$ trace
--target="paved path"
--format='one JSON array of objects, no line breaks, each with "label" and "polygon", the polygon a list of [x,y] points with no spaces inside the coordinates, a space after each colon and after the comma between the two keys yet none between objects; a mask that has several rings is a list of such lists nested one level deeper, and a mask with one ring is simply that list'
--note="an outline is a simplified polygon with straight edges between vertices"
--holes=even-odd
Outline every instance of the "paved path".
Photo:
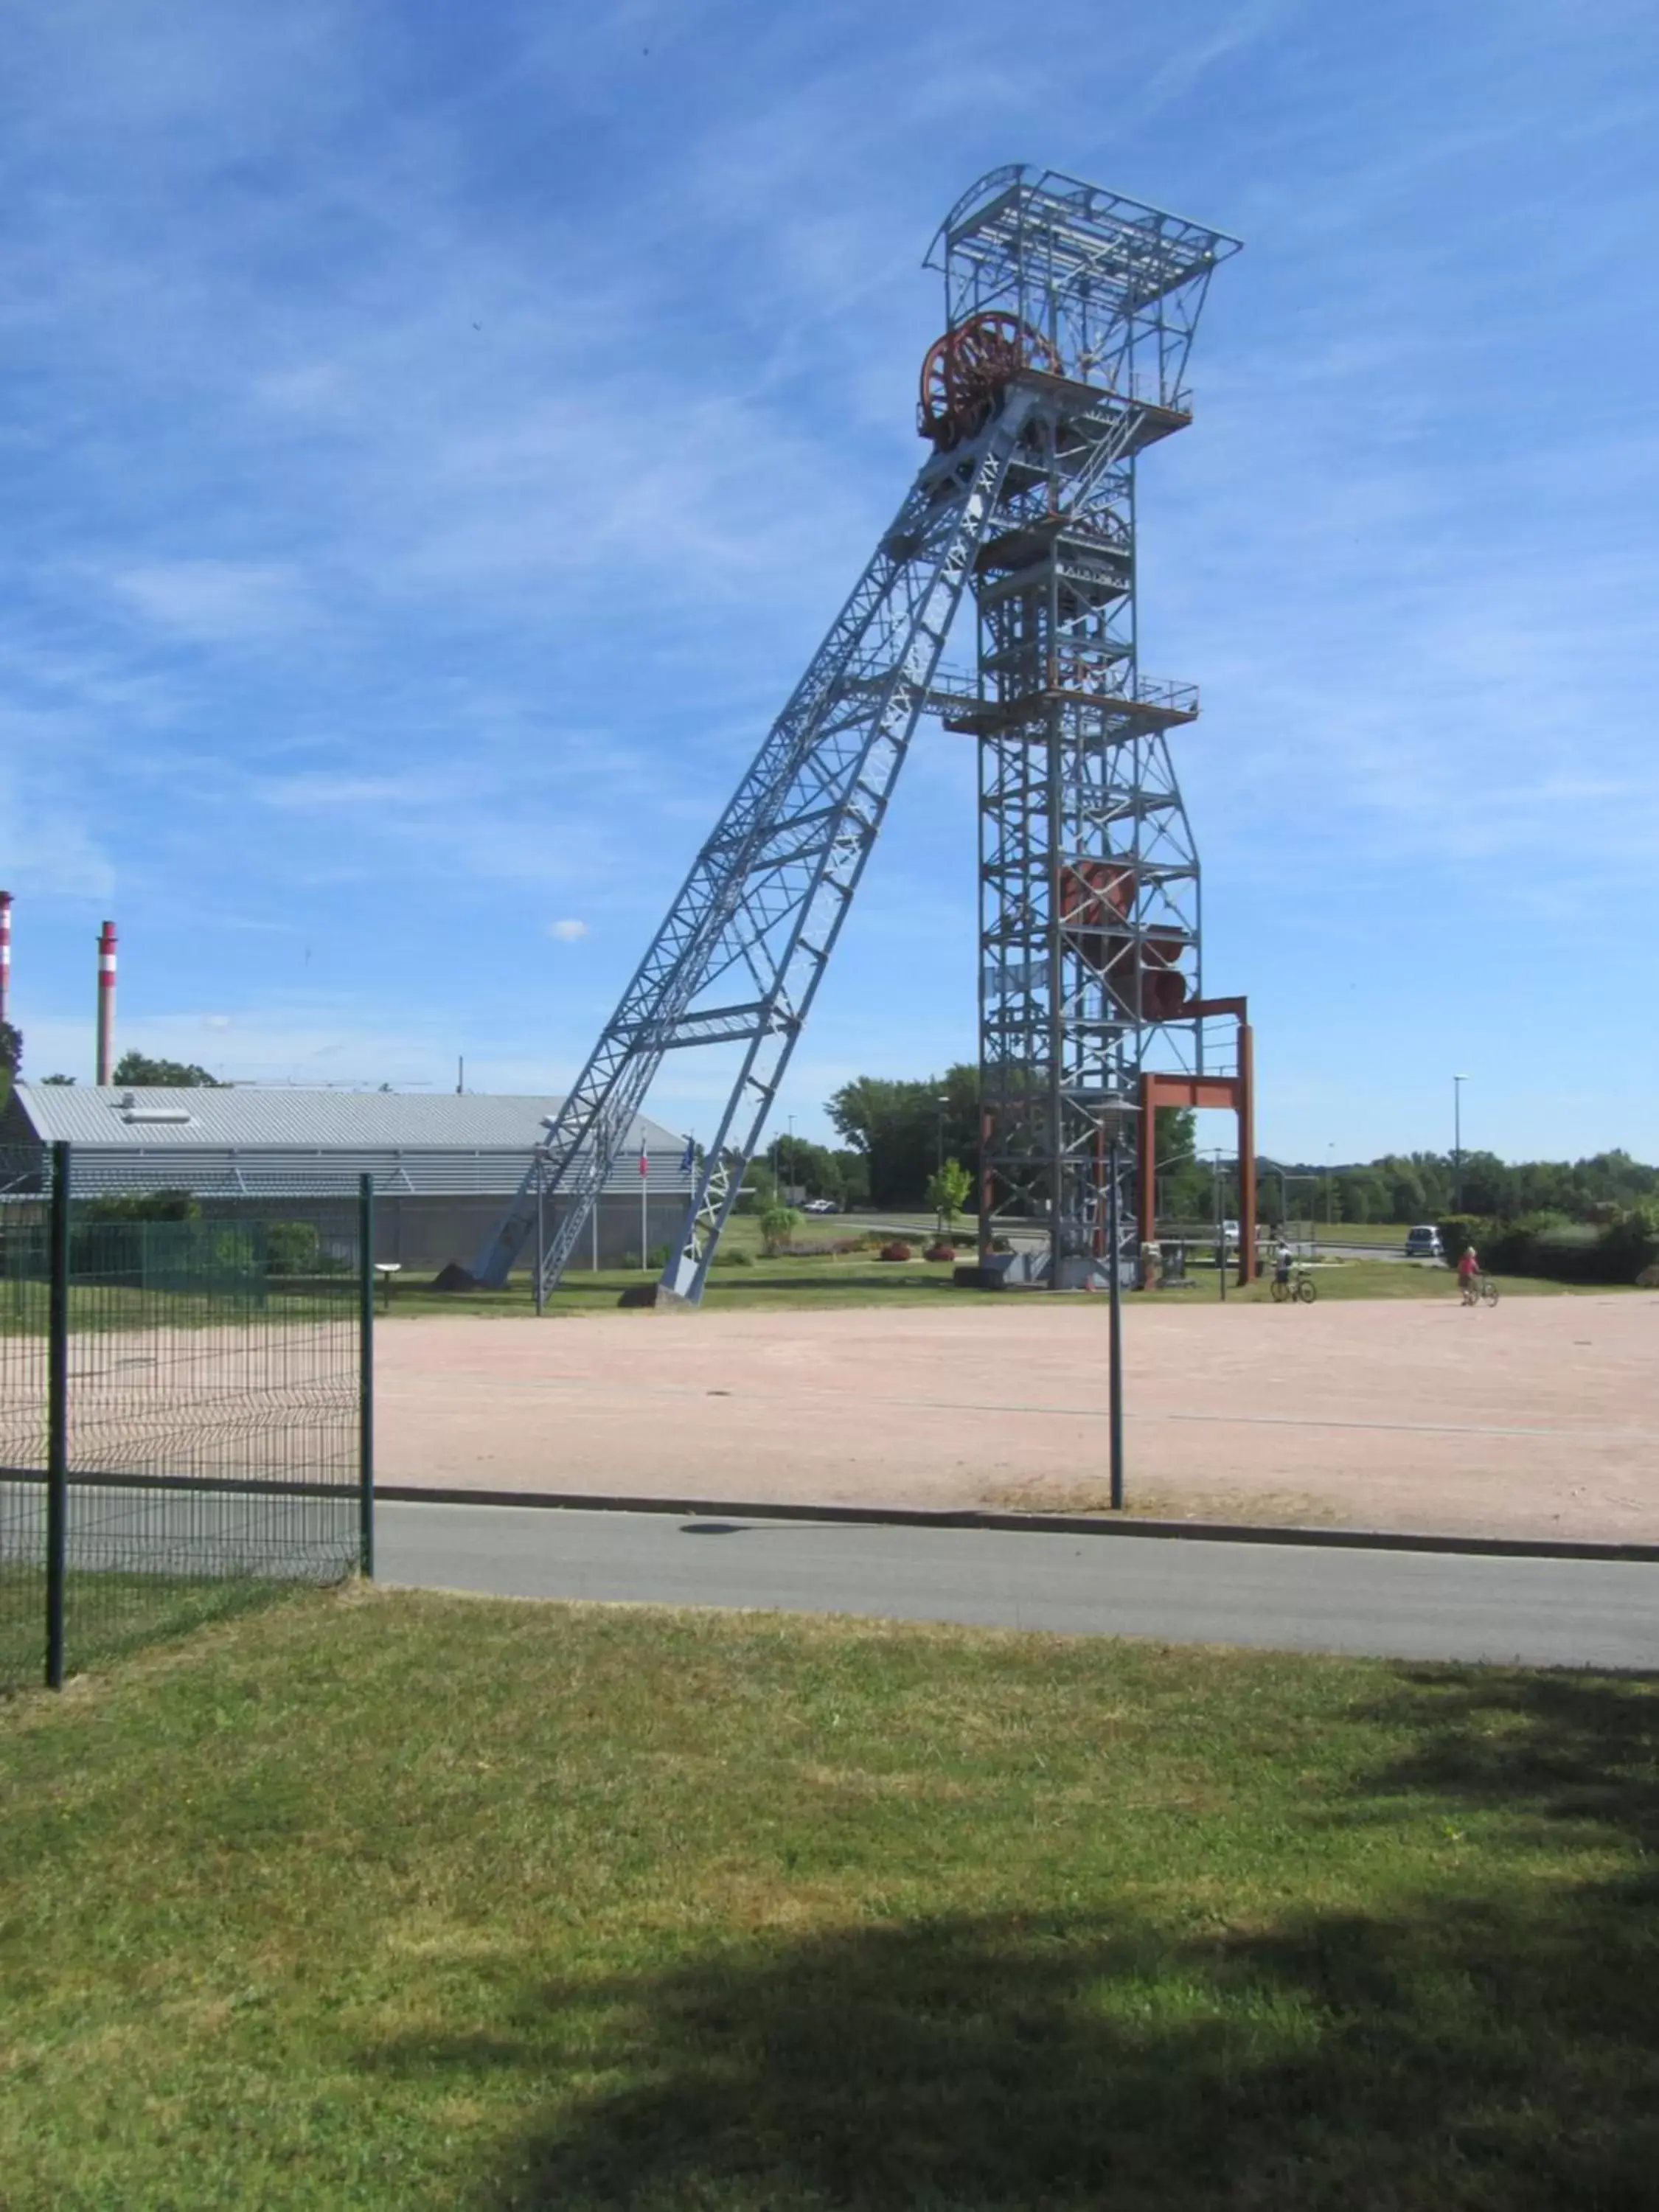
[{"label": "paved path", "polygon": [[684,1521],[672,1515],[382,1503],[378,1510],[377,1571],[386,1581],[509,1595],[776,1609],[1429,1659],[1659,1668],[1659,1565],[1412,1553],[1102,1535],[1073,1535],[750,1520]]}]

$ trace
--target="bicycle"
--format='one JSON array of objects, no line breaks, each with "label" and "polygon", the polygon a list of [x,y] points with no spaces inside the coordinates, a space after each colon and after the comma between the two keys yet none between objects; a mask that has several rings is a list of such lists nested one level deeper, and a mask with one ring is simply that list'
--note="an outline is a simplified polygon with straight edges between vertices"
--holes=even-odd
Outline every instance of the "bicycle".
[{"label": "bicycle", "polygon": [[1314,1304],[1318,1295],[1317,1287],[1310,1274],[1305,1269],[1297,1268],[1289,1277],[1282,1278],[1275,1274],[1269,1289],[1273,1303],[1281,1304],[1292,1301],[1306,1304]]},{"label": "bicycle", "polygon": [[1496,1282],[1487,1275],[1480,1274],[1473,1278],[1462,1287],[1461,1298],[1463,1306],[1471,1308],[1480,1305],[1494,1308],[1498,1302],[1499,1293]]}]

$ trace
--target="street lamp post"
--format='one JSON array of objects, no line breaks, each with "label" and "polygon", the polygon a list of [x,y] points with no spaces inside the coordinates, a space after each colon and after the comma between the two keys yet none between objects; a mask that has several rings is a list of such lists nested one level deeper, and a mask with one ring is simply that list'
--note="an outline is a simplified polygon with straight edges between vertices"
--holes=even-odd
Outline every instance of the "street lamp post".
[{"label": "street lamp post", "polygon": [[[1290,1186],[1293,1183],[1312,1183],[1315,1196],[1307,1202],[1307,1225],[1313,1229],[1318,1216],[1318,1175],[1292,1175],[1279,1159],[1266,1159],[1263,1156],[1263,1167],[1267,1174],[1279,1176],[1279,1233],[1286,1244],[1291,1241],[1291,1230],[1299,1224],[1292,1224],[1290,1210]],[[1297,1243],[1304,1240],[1299,1236]]]},{"label": "street lamp post", "polygon": [[1310,1182],[1315,1188],[1310,1200],[1308,1224],[1311,1230],[1316,1227],[1316,1214],[1318,1176],[1291,1176],[1278,1162],[1269,1162],[1268,1165],[1278,1178],[1280,1192],[1280,1236],[1288,1242],[1291,1239],[1292,1220],[1289,1209],[1288,1188],[1291,1182]]},{"label": "street lamp post", "polygon": [[1121,1265],[1119,1210],[1119,1139],[1115,1133],[1108,1143],[1109,1365],[1110,1506],[1115,1510],[1122,1510],[1124,1504],[1123,1427]]},{"label": "street lamp post", "polygon": [[1226,1234],[1222,1174],[1223,1153],[1218,1149],[1214,1157],[1213,1176],[1213,1202],[1217,1236],[1217,1258],[1219,1299],[1224,1303],[1227,1296]]},{"label": "street lamp post", "polygon": [[[1161,1187],[1158,1179],[1170,1168],[1194,1161],[1199,1157],[1194,1151],[1188,1150],[1156,1162],[1154,1166],[1153,1218],[1155,1232],[1158,1222],[1165,1218],[1165,1204],[1167,1200],[1167,1182]],[[1160,1189],[1164,1194],[1164,1199],[1160,1199]]]},{"label": "street lamp post", "polygon": [[1121,1147],[1122,1137],[1138,1108],[1133,1101],[1117,1097],[1108,1101],[1099,1116],[1107,1146],[1107,1231],[1109,1279],[1109,1406],[1110,1504],[1114,1510],[1122,1510],[1125,1500],[1124,1478],[1120,1193]]},{"label": "street lamp post", "polygon": [[535,1148],[536,1165],[536,1251],[533,1292],[534,1310],[538,1318],[544,1313],[544,1261],[545,1254],[544,1206],[545,1175],[547,1147],[539,1146]]},{"label": "street lamp post", "polygon": [[1454,1211],[1460,1213],[1462,1209],[1462,1152],[1461,1136],[1461,1085],[1468,1078],[1467,1073],[1459,1073],[1453,1075],[1455,1131],[1454,1147]]}]

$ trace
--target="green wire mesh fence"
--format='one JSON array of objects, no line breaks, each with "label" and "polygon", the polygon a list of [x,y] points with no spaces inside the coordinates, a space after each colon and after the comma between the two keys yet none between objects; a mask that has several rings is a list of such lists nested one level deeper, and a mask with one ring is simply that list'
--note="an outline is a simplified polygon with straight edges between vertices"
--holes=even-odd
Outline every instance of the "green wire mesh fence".
[{"label": "green wire mesh fence", "polygon": [[137,1187],[129,1170],[117,1186],[80,1170],[68,1146],[0,1154],[0,1687],[49,1680],[160,1636],[175,1634],[289,1583],[331,1583],[368,1565],[372,1202],[356,1189],[244,1191],[233,1200],[202,1201],[184,1190]]},{"label": "green wire mesh fence", "polygon": [[46,1600],[46,1467],[48,1390],[49,1208],[43,1174],[43,1147],[0,1148],[0,1689],[40,1680],[44,1661]]}]

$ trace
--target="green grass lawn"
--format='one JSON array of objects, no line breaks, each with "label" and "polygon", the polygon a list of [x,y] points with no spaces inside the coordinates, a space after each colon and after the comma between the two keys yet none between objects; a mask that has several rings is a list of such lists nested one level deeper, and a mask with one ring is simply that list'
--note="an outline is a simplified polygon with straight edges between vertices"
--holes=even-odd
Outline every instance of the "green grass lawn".
[{"label": "green grass lawn", "polygon": [[[734,1216],[721,1237],[721,1254],[741,1256],[744,1265],[716,1264],[708,1272],[703,1306],[710,1310],[762,1310],[782,1306],[831,1308],[851,1304],[930,1304],[943,1297],[979,1296],[955,1288],[951,1264],[924,1261],[920,1255],[933,1232],[905,1233],[916,1257],[906,1262],[883,1262],[871,1249],[840,1255],[766,1257],[756,1218]],[[425,1287],[431,1277],[410,1271],[413,1279],[397,1281],[388,1309],[394,1317],[436,1313],[525,1316],[533,1310],[529,1273],[516,1276],[500,1291],[434,1292]],[[595,1271],[573,1267],[548,1303],[548,1317],[616,1309],[623,1291],[653,1284],[660,1270],[607,1268]],[[842,1216],[806,1218],[795,1233],[803,1245],[852,1242],[870,1230],[866,1217]],[[973,1233],[964,1231],[956,1241],[963,1261],[974,1258]]]},{"label": "green grass lawn", "polygon": [[[1322,1259],[1310,1268],[1320,1299],[1437,1299],[1456,1303],[1460,1294],[1455,1272],[1443,1267],[1368,1259]],[[1572,1285],[1534,1278],[1494,1276],[1501,1297],[1620,1293],[1627,1286],[1604,1285]],[[1214,1267],[1194,1267],[1191,1286],[1142,1294],[1159,1301],[1216,1302],[1220,1291]],[[1230,1269],[1226,1292],[1229,1301],[1271,1302],[1270,1271],[1249,1287],[1241,1289]]]},{"label": "green grass lawn", "polygon": [[[1327,1243],[1376,1248],[1402,1254],[1409,1224],[1328,1224],[1320,1218],[1310,1222],[1305,1212],[1293,1217],[1287,1232],[1295,1242],[1305,1242],[1310,1231],[1314,1242],[1322,1247]],[[1191,1244],[1214,1246],[1213,1224],[1200,1223],[1184,1225],[1182,1231]],[[1263,1182],[1263,1204],[1258,1215],[1264,1231],[1279,1218],[1276,1205],[1270,1208],[1264,1200],[1275,1192],[1271,1178]]]},{"label": "green grass lawn", "polygon": [[[854,1306],[927,1306],[950,1302],[987,1305],[1029,1295],[1022,1291],[989,1292],[957,1287],[950,1265],[920,1261],[885,1264],[867,1253],[838,1257],[756,1259],[752,1267],[710,1269],[703,1304],[704,1311],[754,1311],[783,1308],[829,1310]],[[1322,1261],[1313,1271],[1320,1298],[1457,1298],[1455,1275],[1449,1269],[1379,1260]],[[529,1278],[518,1277],[501,1291],[448,1294],[432,1291],[418,1282],[398,1285],[387,1311],[393,1321],[436,1314],[526,1317],[532,1313]],[[547,1318],[617,1310],[622,1291],[654,1279],[636,1269],[572,1272],[548,1303]],[[1215,1302],[1220,1294],[1216,1270],[1194,1256],[1188,1286],[1132,1296],[1166,1302]],[[1612,1285],[1571,1285],[1536,1279],[1498,1277],[1502,1296],[1605,1294]],[[1271,1297],[1266,1279],[1242,1291],[1230,1268],[1227,1297],[1255,1304]],[[960,1252],[964,1261],[973,1255],[964,1244]]]},{"label": "green grass lawn", "polygon": [[[702,1305],[709,1311],[750,1311],[781,1308],[834,1308],[850,1305],[925,1305],[985,1295],[957,1289],[950,1265],[922,1262],[883,1263],[867,1254],[857,1258],[758,1260],[751,1270],[710,1270]],[[400,1284],[394,1291],[388,1310],[392,1319],[434,1314],[528,1316],[534,1311],[528,1277],[514,1279],[502,1291],[447,1294]],[[655,1279],[636,1269],[571,1273],[547,1303],[546,1319],[617,1309],[623,1291]]]},{"label": "green grass lawn", "polygon": [[[240,1612],[276,1601],[284,1586],[268,1578],[205,1573],[190,1576],[151,1571],[79,1571],[71,1565],[65,1582],[64,1660],[70,1671],[96,1666]],[[42,1520],[31,1519],[8,1530],[16,1541],[17,1552],[0,1558],[0,1698],[11,1691],[40,1687],[45,1673],[46,1583]]]},{"label": "green grass lawn", "polygon": [[315,2211],[878,2207],[1113,2211],[1649,2206],[1659,2164],[1659,1858],[1655,1685],[1645,1680],[1376,1664],[742,1616],[517,1605],[384,1592],[295,1600],[1,1715],[0,2199],[8,2212],[190,2212],[232,2204]]},{"label": "green grass lawn", "polygon": [[1328,1242],[1348,1245],[1383,1248],[1396,1252],[1403,1252],[1409,1224],[1326,1224],[1319,1221],[1313,1228],[1316,1242]]},{"label": "green grass lawn", "polygon": [[[255,1278],[240,1297],[233,1287],[209,1283],[185,1289],[140,1288],[123,1284],[72,1282],[70,1300],[70,1327],[74,1335],[84,1337],[166,1328],[171,1330],[278,1328],[349,1323],[357,1310],[360,1292],[354,1276],[349,1274],[325,1279]],[[46,1281],[14,1279],[0,1281],[0,1341],[43,1338],[47,1334],[50,1293]]]}]

